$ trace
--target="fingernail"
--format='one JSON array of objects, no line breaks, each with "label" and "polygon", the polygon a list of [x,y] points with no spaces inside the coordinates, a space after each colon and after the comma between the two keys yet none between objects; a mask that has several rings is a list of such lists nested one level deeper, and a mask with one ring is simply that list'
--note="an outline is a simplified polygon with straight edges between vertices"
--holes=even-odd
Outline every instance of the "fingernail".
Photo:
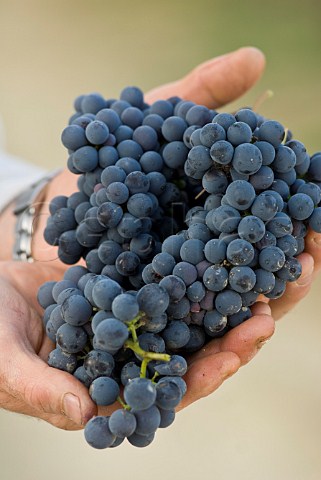
[{"label": "fingernail", "polygon": [[311,283],[312,281],[312,275],[313,274],[309,273],[301,278],[300,276],[296,282],[297,285],[301,286],[305,286]]},{"label": "fingernail", "polygon": [[62,403],[62,413],[67,417],[74,422],[79,425],[82,425],[82,416],[80,404],[80,401],[78,397],[71,393],[66,393],[63,398]]}]

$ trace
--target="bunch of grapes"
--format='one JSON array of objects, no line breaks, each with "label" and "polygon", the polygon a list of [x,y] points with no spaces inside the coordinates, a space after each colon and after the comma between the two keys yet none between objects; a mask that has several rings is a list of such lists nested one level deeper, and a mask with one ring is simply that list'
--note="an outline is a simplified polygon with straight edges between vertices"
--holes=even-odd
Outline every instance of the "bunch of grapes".
[{"label": "bunch of grapes", "polygon": [[58,255],[62,262],[71,265],[83,258],[87,267],[77,265],[69,268],[61,281],[45,283],[39,290],[38,301],[45,310],[43,320],[47,334],[57,347],[49,354],[48,365],[71,373],[86,386],[93,401],[100,406],[108,406],[118,401],[120,408],[107,417],[99,416],[92,418],[85,427],[85,439],[95,448],[116,447],[126,439],[136,447],[150,445],[158,428],[168,427],[174,420],[176,408],[187,391],[183,377],[187,370],[186,355],[202,348],[205,343],[222,335],[251,317],[251,308],[261,293],[272,300],[281,297],[288,282],[298,280],[302,268],[296,257],[304,250],[304,241],[308,228],[321,233],[321,151],[310,157],[304,145],[277,121],[265,119],[247,107],[233,114],[217,112],[176,97],[146,105],[141,91],[135,87],[126,87],[118,99],[105,100],[100,94],[82,95],[75,100],[75,113],[62,133],[62,142],[69,152],[68,169],[78,176],[78,190],[69,197],[55,196],[50,205],[50,214],[44,234],[47,243],[58,247]]}]

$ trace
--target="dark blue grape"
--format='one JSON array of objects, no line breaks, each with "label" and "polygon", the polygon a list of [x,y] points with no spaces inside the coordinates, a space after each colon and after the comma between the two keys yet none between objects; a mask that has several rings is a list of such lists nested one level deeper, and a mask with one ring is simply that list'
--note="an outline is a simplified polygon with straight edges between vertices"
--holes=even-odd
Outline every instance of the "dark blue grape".
[{"label": "dark blue grape", "polygon": [[140,110],[143,106],[144,102],[143,92],[137,87],[133,86],[129,86],[125,88],[124,88],[121,93],[120,95],[120,99],[127,102],[133,106],[139,108]]},{"label": "dark blue grape", "polygon": [[222,165],[226,165],[230,163],[232,160],[234,153],[234,149],[231,143],[227,141],[223,140],[219,140],[212,145],[210,151],[210,155],[213,160],[218,163]]},{"label": "dark blue grape", "polygon": [[275,285],[275,277],[273,273],[264,269],[259,268],[255,270],[256,280],[256,282],[253,288],[254,291],[261,294],[265,294],[271,292],[273,289]]},{"label": "dark blue grape", "polygon": [[115,317],[120,320],[124,322],[129,321],[136,317],[139,312],[139,307],[136,299],[131,295],[125,293],[119,295],[115,297],[112,303],[112,311]]},{"label": "dark blue grape", "polygon": [[225,140],[226,136],[226,133],[223,127],[217,123],[209,123],[205,125],[204,125],[200,133],[200,139],[203,145],[210,148],[214,143],[218,141]]},{"label": "dark blue grape", "polygon": [[73,373],[74,377],[78,379],[84,385],[89,389],[92,379],[86,372],[86,371],[83,366],[79,366]]},{"label": "dark blue grape", "polygon": [[[180,250],[180,254],[182,261],[185,261],[195,265],[204,260],[204,244],[201,240],[195,239],[190,239],[185,241],[182,245]],[[174,262],[173,267],[174,269],[175,264]]]},{"label": "dark blue grape", "polygon": [[207,222],[207,226],[211,229],[211,224],[208,223],[210,220],[213,225],[218,231],[226,233],[232,233],[237,229],[240,222],[241,218],[239,211],[232,207],[223,205],[216,209],[209,212],[206,218]]},{"label": "dark blue grape", "polygon": [[266,297],[272,299],[277,299],[281,297],[284,293],[286,288],[286,281],[276,277],[275,280],[275,285],[273,289],[270,293],[265,294]]},{"label": "dark blue grape", "polygon": [[61,135],[61,140],[63,144],[67,149],[72,150],[76,150],[88,144],[86,137],[85,132],[83,128],[77,125],[68,125],[63,131]]},{"label": "dark blue grape", "polygon": [[248,319],[252,316],[251,310],[247,307],[242,307],[240,311],[235,314],[229,316],[228,319],[228,327],[230,328],[234,328],[236,327]]},{"label": "dark blue grape", "polygon": [[188,316],[190,311],[191,307],[190,301],[185,297],[182,298],[182,299],[177,302],[171,302],[168,307],[167,310],[168,317],[178,320],[185,319],[186,316]]},{"label": "dark blue grape", "polygon": [[297,220],[305,220],[309,218],[313,212],[314,208],[314,203],[310,196],[304,193],[297,193],[290,198],[287,205],[289,213],[291,217]]},{"label": "dark blue grape", "polygon": [[264,165],[260,167],[260,168],[256,173],[250,176],[250,182],[256,190],[264,190],[270,187],[272,184],[274,180],[274,175],[273,170],[268,166],[264,166]]},{"label": "dark blue grape", "polygon": [[190,301],[194,303],[198,303],[204,298],[206,291],[204,286],[202,282],[198,281],[196,281],[188,287],[187,292],[187,296]]},{"label": "dark blue grape", "polygon": [[167,348],[171,350],[175,350],[184,347],[187,343],[189,341],[190,335],[189,327],[181,320],[174,320],[169,323],[163,331],[162,334],[164,340]]},{"label": "dark blue grape", "polygon": [[214,264],[219,264],[225,260],[227,246],[225,242],[221,240],[217,239],[210,239],[205,245],[204,250],[205,258],[210,262]]},{"label": "dark blue grape", "polygon": [[270,246],[272,247],[267,247],[260,251],[259,258],[259,263],[262,268],[270,272],[275,272],[281,269],[285,262],[285,256],[283,251],[279,248],[275,246]]},{"label": "dark blue grape", "polygon": [[137,423],[134,414],[130,412],[123,409],[118,409],[111,414],[109,422],[109,427],[112,433],[118,437],[127,437],[133,434],[136,428]]},{"label": "dark blue grape", "polygon": [[107,279],[102,279],[96,282],[93,287],[92,292],[92,297],[94,302],[97,307],[107,311],[111,310],[111,306],[113,301],[117,296],[117,295],[121,294],[122,290],[119,284],[113,280],[106,278]]},{"label": "dark blue grape", "polygon": [[229,184],[226,190],[226,197],[230,205],[235,208],[242,211],[248,209],[252,204],[256,196],[255,190],[251,184],[243,180],[236,180]]},{"label": "dark blue grape", "polygon": [[154,368],[160,375],[183,376],[187,371],[187,363],[184,357],[183,357],[179,355],[171,355],[171,358],[169,362],[158,362],[154,367]]},{"label": "dark blue grape", "polygon": [[112,434],[109,428],[109,417],[101,416],[97,416],[90,419],[86,425],[84,431],[85,438],[88,444],[97,449],[102,449],[106,448],[111,447],[116,439],[116,435]]},{"label": "dark blue grape", "polygon": [[293,230],[293,227],[291,219],[288,215],[282,212],[278,212],[270,221],[266,223],[266,229],[275,235],[276,238],[279,238],[288,234],[291,234]]},{"label": "dark blue grape", "polygon": [[157,394],[156,399],[156,406],[165,410],[171,410],[175,408],[180,402],[182,397],[180,389],[177,384],[169,380],[161,382],[156,385],[156,390]]},{"label": "dark blue grape", "polygon": [[97,405],[101,406],[105,406],[112,405],[117,399],[119,395],[120,391],[118,384],[116,381],[109,377],[102,376],[95,379],[92,382],[89,389],[89,394],[92,399]]},{"label": "dark blue grape", "polygon": [[138,270],[138,268],[140,264],[140,260],[138,256],[133,252],[129,251],[125,251],[121,253],[120,253],[115,262],[115,266],[117,270],[121,275],[126,276],[131,276],[136,274]]},{"label": "dark blue grape", "polygon": [[211,122],[212,118],[211,119],[211,114],[207,107],[200,105],[195,105],[188,109],[188,110],[185,117],[186,121],[189,125],[198,125],[201,127],[205,125],[210,122]]},{"label": "dark blue grape", "polygon": [[86,372],[92,379],[104,376],[108,377],[112,374],[115,364],[114,358],[109,353],[102,350],[91,350],[86,356],[84,360],[84,368]]},{"label": "dark blue grape", "polygon": [[226,330],[225,329],[227,324],[227,316],[223,315],[216,310],[213,310],[205,313],[203,325],[207,334],[212,337],[216,337],[219,336],[221,332]]},{"label": "dark blue grape", "polygon": [[195,266],[187,262],[180,262],[175,265],[175,266],[172,273],[177,276],[181,278],[188,287],[191,284],[196,280],[198,275],[197,270]]},{"label": "dark blue grape", "polygon": [[79,352],[84,349],[86,345],[88,337],[85,331],[82,327],[73,326],[66,323],[59,327],[57,331],[56,341],[60,348],[66,352],[71,353],[75,353]]},{"label": "dark blue grape", "polygon": [[283,145],[280,145],[277,149],[275,158],[272,164],[272,168],[277,172],[281,173],[285,173],[291,170],[296,164],[296,156],[293,150],[287,146]]},{"label": "dark blue grape", "polygon": [[318,233],[321,233],[321,207],[318,207],[314,209],[314,210],[308,221],[309,225],[309,227],[313,230]]},{"label": "dark blue grape", "polygon": [[228,181],[225,173],[215,168],[211,168],[211,169],[207,171],[204,175],[202,179],[202,185],[205,190],[211,194],[219,194],[225,192],[228,185]]},{"label": "dark blue grape", "polygon": [[235,113],[235,117],[238,122],[243,122],[249,125],[252,131],[254,131],[257,127],[258,122],[256,114],[250,109],[245,108],[239,110]]},{"label": "dark blue grape", "polygon": [[264,221],[268,221],[272,219],[278,211],[278,207],[277,202],[274,196],[268,193],[263,192],[257,196],[254,201],[251,207],[251,214],[259,218]]},{"label": "dark blue grape", "polygon": [[153,151],[149,151],[147,152],[146,152],[141,156],[140,161],[141,166],[144,173],[157,172],[161,172],[163,168],[164,162],[162,156],[157,152]]},{"label": "dark blue grape", "polygon": [[218,311],[225,316],[235,314],[241,309],[242,305],[242,298],[239,293],[235,292],[231,290],[225,290],[218,293],[215,299],[215,306]]},{"label": "dark blue grape", "polygon": [[92,307],[90,303],[83,296],[79,295],[72,295],[64,300],[61,306],[62,317],[65,321],[71,325],[76,326],[82,326],[90,320],[92,313]]},{"label": "dark blue grape", "polygon": [[57,282],[53,281],[48,281],[43,284],[39,289],[37,295],[37,300],[40,305],[45,309],[49,306],[55,303],[55,301],[53,297],[53,289]]},{"label": "dark blue grape", "polygon": [[98,165],[98,152],[94,147],[90,146],[84,146],[77,149],[74,153],[72,157],[73,164],[75,168],[81,172],[90,172],[94,170]]},{"label": "dark blue grape", "polygon": [[268,142],[274,146],[275,148],[279,146],[282,142],[284,138],[285,132],[284,128],[279,122],[272,120],[268,120],[263,122],[260,126],[258,130],[258,136],[259,140],[262,140]]},{"label": "dark blue grape", "polygon": [[[51,303],[58,302],[58,300],[59,294],[68,288],[73,288],[77,286],[72,281],[66,280],[62,280],[58,282],[47,282],[44,285],[44,289],[48,289],[47,294],[48,295],[51,287],[53,300]],[[50,297],[49,295],[48,300],[49,302]],[[45,292],[46,291],[41,292],[44,294]],[[39,297],[39,293],[38,291],[38,295]]]},{"label": "dark blue grape", "polygon": [[158,407],[160,413],[161,419],[159,426],[159,428],[166,428],[171,425],[174,421],[175,417],[175,410],[164,410]]},{"label": "dark blue grape", "polygon": [[156,387],[149,379],[145,378],[133,378],[125,385],[124,392],[124,397],[125,401],[132,409],[141,411],[146,410],[153,406],[155,402],[156,398]]},{"label": "dark blue grape", "polygon": [[65,352],[59,346],[53,350],[49,353],[48,360],[48,366],[56,368],[65,371],[69,373],[73,373],[77,366],[77,356],[74,354]]},{"label": "dark blue grape", "polygon": [[167,144],[163,149],[162,154],[165,164],[169,167],[173,169],[181,168],[186,160],[188,153],[188,149],[182,141],[173,141]]},{"label": "dark blue grape", "polygon": [[156,316],[160,315],[165,312],[168,306],[169,302],[169,295],[165,289],[156,284],[148,284],[141,288],[137,295],[137,299],[140,309],[144,312],[149,316]]},{"label": "dark blue grape", "polygon": [[254,271],[250,267],[246,266],[235,266],[230,270],[228,280],[229,278],[229,284],[234,291],[241,293],[245,293],[253,289],[256,282],[256,276]]},{"label": "dark blue grape", "polygon": [[107,352],[117,350],[123,346],[128,337],[128,330],[125,324],[118,320],[113,318],[109,318],[102,321],[97,327],[95,333],[95,344],[96,348],[100,349]]},{"label": "dark blue grape", "polygon": [[202,145],[198,145],[192,147],[188,154],[188,161],[191,167],[193,167],[196,169],[200,171],[204,171],[208,169],[213,165],[213,161],[210,155],[209,150],[208,148]]},{"label": "dark blue grape", "polygon": [[140,435],[135,432],[135,433],[128,437],[128,440],[130,444],[136,447],[141,448],[146,447],[151,444],[154,439],[156,433],[152,433],[148,435]]},{"label": "dark blue grape", "polygon": [[241,144],[250,142],[252,138],[252,131],[250,127],[245,123],[241,121],[239,121],[230,125],[227,130],[227,139],[232,145],[237,146]]},{"label": "dark blue grape", "polygon": [[292,257],[288,257],[285,262],[282,268],[276,272],[277,277],[288,282],[292,282],[297,280],[300,276],[302,272],[302,267],[298,259]]},{"label": "dark blue grape", "polygon": [[248,143],[242,143],[241,145],[237,145],[235,149],[232,164],[234,168],[238,173],[243,174],[247,174],[252,175],[257,172],[261,168],[262,164],[262,156],[261,152],[254,144]]},{"label": "dark blue grape", "polygon": [[255,243],[260,241],[264,237],[265,231],[265,224],[260,218],[253,215],[250,215],[245,217],[239,222],[238,227],[238,233],[241,238],[251,243]]},{"label": "dark blue grape", "polygon": [[275,149],[271,143],[264,141],[257,141],[256,143],[255,141],[255,146],[261,151],[262,159],[262,165],[270,165],[273,161],[275,157]]},{"label": "dark blue grape", "polygon": [[296,255],[298,251],[298,243],[296,239],[293,235],[285,235],[285,236],[278,238],[276,244],[287,256],[292,257]]},{"label": "dark blue grape", "polygon": [[203,282],[206,288],[211,291],[218,292],[222,290],[227,286],[228,282],[228,272],[225,267],[221,267],[220,265],[213,265],[205,270],[203,277]]},{"label": "dark blue grape", "polygon": [[123,123],[129,126],[134,129],[141,125],[143,120],[143,115],[142,111],[138,108],[129,106],[131,107],[124,109],[120,116],[121,119]]}]

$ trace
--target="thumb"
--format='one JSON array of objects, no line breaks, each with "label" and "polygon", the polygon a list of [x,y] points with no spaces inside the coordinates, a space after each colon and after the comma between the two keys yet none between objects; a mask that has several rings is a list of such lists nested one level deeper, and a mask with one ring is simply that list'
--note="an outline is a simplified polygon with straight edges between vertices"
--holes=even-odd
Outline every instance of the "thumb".
[{"label": "thumb", "polygon": [[159,99],[165,99],[177,95],[184,99],[192,101],[198,104],[203,104],[210,108],[216,108],[232,101],[241,96],[255,84],[262,74],[265,66],[265,58],[263,53],[259,49],[252,47],[243,47],[233,52],[217,57],[199,65],[183,78],[175,82],[170,83],[154,89],[146,95],[146,101],[152,103]]},{"label": "thumb", "polygon": [[58,426],[65,428],[70,428],[65,426],[70,424],[69,419],[79,427],[83,426],[93,415],[97,414],[97,407],[91,399],[85,386],[69,373],[50,367],[38,357],[30,352],[18,351],[10,365],[10,372],[8,384],[9,388],[9,393],[20,400],[20,404],[25,406],[25,412],[23,406],[19,412],[29,414],[30,407],[34,411],[33,415],[41,418],[45,418],[51,423],[57,423],[55,417],[63,416],[67,419],[65,423],[60,421]]}]

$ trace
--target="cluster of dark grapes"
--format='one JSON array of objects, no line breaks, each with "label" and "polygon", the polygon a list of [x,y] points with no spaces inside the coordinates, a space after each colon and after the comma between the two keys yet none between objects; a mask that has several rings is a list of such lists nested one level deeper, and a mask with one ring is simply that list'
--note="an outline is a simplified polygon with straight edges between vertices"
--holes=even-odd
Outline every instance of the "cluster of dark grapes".
[{"label": "cluster of dark grapes", "polygon": [[71,266],[60,282],[48,282],[39,289],[38,300],[44,310],[44,323],[48,336],[57,345],[48,358],[49,365],[71,373],[89,388],[89,394],[97,405],[108,406],[118,401],[121,407],[108,417],[96,416],[85,427],[85,439],[95,448],[115,447],[126,438],[135,446],[142,447],[151,443],[157,429],[169,426],[174,420],[176,407],[186,392],[186,385],[182,377],[187,371],[186,354],[199,350],[207,341],[221,336],[250,317],[252,306],[260,294],[276,300],[284,293],[287,282],[298,280],[302,268],[296,257],[304,250],[304,241],[308,228],[321,233],[321,152],[309,157],[304,145],[277,121],[265,119],[249,108],[241,109],[234,114],[217,112],[176,97],[146,105],[141,91],[135,87],[126,87],[118,100],[106,100],[98,94],[79,96],[75,102],[75,113],[62,134],[62,142],[69,152],[68,169],[79,176],[78,190],[69,197],[57,196],[50,204],[50,215],[44,234],[48,243],[58,247],[59,258],[66,264],[74,264],[83,258],[87,266]]}]

